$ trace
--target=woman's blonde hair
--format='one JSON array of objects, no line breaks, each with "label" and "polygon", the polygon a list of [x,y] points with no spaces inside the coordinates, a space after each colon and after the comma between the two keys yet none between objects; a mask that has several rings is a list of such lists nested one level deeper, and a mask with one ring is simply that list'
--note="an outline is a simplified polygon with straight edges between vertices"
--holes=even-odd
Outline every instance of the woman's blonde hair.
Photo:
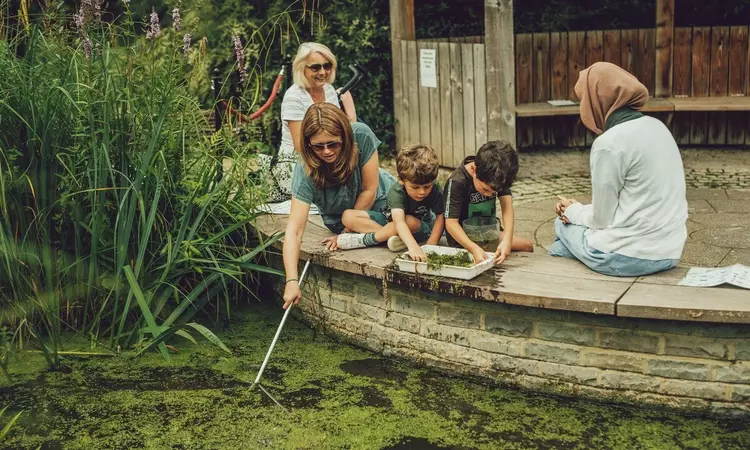
[{"label": "woman's blonde hair", "polygon": [[[301,150],[301,156],[305,171],[307,175],[319,189],[346,184],[358,168],[359,152],[348,117],[341,109],[334,105],[326,103],[319,103],[309,107],[301,123],[300,141],[298,146]],[[310,138],[324,131],[333,136],[340,137],[342,141],[340,152],[337,158],[331,163],[327,163],[318,156],[312,147]]]},{"label": "woman's blonde hair", "polygon": [[319,53],[330,62],[333,66],[326,81],[329,84],[333,84],[335,80],[337,67],[337,60],[329,48],[325,45],[313,42],[307,42],[301,44],[293,61],[292,68],[293,79],[294,83],[306,89],[311,86],[305,76],[304,71],[307,65],[307,58],[313,53]]}]

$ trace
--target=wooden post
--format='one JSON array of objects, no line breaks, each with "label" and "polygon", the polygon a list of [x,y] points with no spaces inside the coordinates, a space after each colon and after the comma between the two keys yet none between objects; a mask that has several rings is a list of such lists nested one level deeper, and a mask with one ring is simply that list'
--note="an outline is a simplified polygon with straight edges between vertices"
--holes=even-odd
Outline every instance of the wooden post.
[{"label": "wooden post", "polygon": [[672,56],[674,29],[674,10],[675,0],[657,0],[656,13],[656,44],[655,57],[656,61],[655,70],[655,97],[671,97],[673,91],[672,87],[673,73],[673,60]]},{"label": "wooden post", "polygon": [[402,63],[402,54],[401,40],[415,40],[414,0],[390,0],[390,15],[392,48],[393,86],[394,114],[394,124],[396,139],[396,152],[404,143],[406,122],[408,118],[404,117],[403,108],[404,91],[403,84],[403,74],[406,69]]},{"label": "wooden post", "polygon": [[488,110],[487,119],[488,140],[495,140],[500,139],[510,142],[515,148],[516,142],[515,83],[514,77],[515,71],[513,11],[513,0],[485,0],[485,59],[487,106]]}]

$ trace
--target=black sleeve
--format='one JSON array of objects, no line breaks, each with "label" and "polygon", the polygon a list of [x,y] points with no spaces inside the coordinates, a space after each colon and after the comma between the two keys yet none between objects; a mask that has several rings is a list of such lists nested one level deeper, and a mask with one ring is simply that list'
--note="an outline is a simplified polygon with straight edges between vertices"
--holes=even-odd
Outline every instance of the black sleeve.
[{"label": "black sleeve", "polygon": [[460,219],[462,210],[465,204],[468,200],[467,195],[468,195],[466,186],[463,182],[453,179],[449,179],[444,190],[445,205],[445,219]]}]

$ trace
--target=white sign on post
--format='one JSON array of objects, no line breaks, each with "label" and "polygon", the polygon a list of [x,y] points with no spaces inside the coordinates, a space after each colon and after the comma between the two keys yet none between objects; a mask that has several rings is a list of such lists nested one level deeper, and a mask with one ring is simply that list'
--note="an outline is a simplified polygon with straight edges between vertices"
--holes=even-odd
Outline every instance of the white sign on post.
[{"label": "white sign on post", "polygon": [[420,87],[437,88],[436,65],[436,49],[420,49]]}]

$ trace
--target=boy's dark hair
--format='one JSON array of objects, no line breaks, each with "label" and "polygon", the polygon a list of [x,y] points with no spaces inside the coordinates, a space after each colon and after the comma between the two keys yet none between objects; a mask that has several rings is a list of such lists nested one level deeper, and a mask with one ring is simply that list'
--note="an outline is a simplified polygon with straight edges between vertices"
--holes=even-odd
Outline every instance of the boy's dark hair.
[{"label": "boy's dark hair", "polygon": [[420,185],[431,183],[437,178],[439,166],[439,162],[435,152],[431,147],[421,144],[416,144],[403,147],[398,153],[396,159],[397,172],[399,177],[402,181],[408,181],[415,184]]},{"label": "boy's dark hair", "polygon": [[476,171],[476,177],[481,181],[485,183],[494,191],[499,192],[510,187],[515,180],[519,167],[519,161],[517,153],[510,143],[503,141],[490,141],[481,146],[476,155],[475,161]]}]

